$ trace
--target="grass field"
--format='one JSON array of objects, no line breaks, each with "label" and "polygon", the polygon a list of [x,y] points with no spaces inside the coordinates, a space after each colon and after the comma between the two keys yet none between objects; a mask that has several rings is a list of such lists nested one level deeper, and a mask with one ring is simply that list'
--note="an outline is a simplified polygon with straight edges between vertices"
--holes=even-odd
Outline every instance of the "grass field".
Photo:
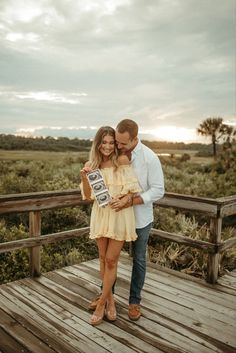
[{"label": "grass field", "polygon": [[12,151],[4,150],[0,150],[0,160],[61,160],[68,157],[75,159],[79,157],[83,158],[87,158],[88,154],[88,152],[61,152],[39,151],[26,151],[24,150],[20,151],[16,150]]},{"label": "grass field", "polygon": [[[78,158],[88,159],[88,151],[80,152],[60,152],[40,151],[36,151],[14,150],[15,151],[1,150],[0,148],[0,160],[23,160],[27,161],[32,160],[53,160],[57,161],[62,160],[66,158],[72,158],[75,160]],[[179,150],[161,149],[155,152],[160,156],[164,156],[167,158],[172,155],[178,158],[185,153],[189,154],[191,158],[189,162],[198,163],[204,165],[213,162],[213,158],[209,157],[199,157],[195,156],[198,151],[196,150]]]}]

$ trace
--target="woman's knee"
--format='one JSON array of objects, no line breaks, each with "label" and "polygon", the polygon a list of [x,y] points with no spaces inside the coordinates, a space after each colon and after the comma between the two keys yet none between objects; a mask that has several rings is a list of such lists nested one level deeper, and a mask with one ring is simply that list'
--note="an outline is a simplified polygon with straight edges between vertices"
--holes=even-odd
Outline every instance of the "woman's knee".
[{"label": "woman's knee", "polygon": [[99,255],[99,259],[100,263],[106,264],[105,263],[105,255]]},{"label": "woman's knee", "polygon": [[109,269],[112,269],[116,267],[117,263],[117,259],[109,257],[106,257],[105,260],[106,267]]}]

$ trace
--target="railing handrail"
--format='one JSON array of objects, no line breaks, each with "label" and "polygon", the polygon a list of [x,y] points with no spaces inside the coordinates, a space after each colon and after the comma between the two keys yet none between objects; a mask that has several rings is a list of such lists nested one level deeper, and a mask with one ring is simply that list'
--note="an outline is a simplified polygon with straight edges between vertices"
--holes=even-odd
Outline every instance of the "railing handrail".
[{"label": "railing handrail", "polygon": [[[48,191],[29,193],[1,195],[0,198],[0,214],[20,212],[26,212],[49,209],[54,208],[78,206],[82,204],[92,203],[89,201],[83,201],[81,197],[81,192],[77,189],[71,189],[73,190],[55,191]],[[157,205],[163,207],[171,207],[178,209],[200,212],[203,212],[212,217],[218,217],[222,211],[222,216],[226,216],[234,213],[236,207],[231,207],[236,205],[236,195],[217,199],[188,195],[166,192],[163,198],[154,203]]]},{"label": "railing handrail", "polygon": [[[81,194],[81,193],[79,189],[67,189],[67,190],[45,191],[25,193],[9,194],[4,195],[4,194],[0,195],[0,203],[6,201],[11,201],[15,200],[15,201],[24,199],[43,198],[50,196],[59,196],[75,194]],[[219,205],[232,204],[230,203],[236,202],[236,195],[232,195],[224,197],[214,198],[205,197],[190,195],[176,193],[170,192],[166,192],[165,195],[166,196],[170,198],[173,198],[185,200],[192,200],[204,202],[210,204]]]}]

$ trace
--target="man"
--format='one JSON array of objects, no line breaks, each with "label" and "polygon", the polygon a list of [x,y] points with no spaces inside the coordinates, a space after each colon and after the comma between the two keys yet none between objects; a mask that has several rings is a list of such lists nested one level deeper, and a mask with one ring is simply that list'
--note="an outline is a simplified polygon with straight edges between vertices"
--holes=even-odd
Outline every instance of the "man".
[{"label": "man", "polygon": [[[144,284],[146,271],[146,250],[149,236],[153,220],[153,202],[163,197],[164,193],[164,179],[161,164],[155,153],[141,142],[138,138],[138,126],[135,121],[128,119],[124,119],[116,126],[116,141],[118,149],[130,159],[136,175],[143,191],[129,199],[129,204],[124,205],[116,201],[110,206],[117,211],[124,207],[134,206],[135,219],[136,223],[136,232],[138,236],[137,240],[133,242],[133,264],[130,289],[128,317],[132,320],[138,320],[141,315],[141,292]],[[90,309],[95,309],[98,298],[97,297],[89,306]]]},{"label": "man", "polygon": [[[140,304],[141,300],[141,291],[144,285],[146,270],[146,250],[149,236],[153,220],[153,202],[163,197],[164,193],[164,180],[162,168],[159,159],[153,151],[143,144],[141,142],[138,138],[138,126],[135,121],[128,119],[124,119],[116,126],[116,139],[117,147],[125,154],[129,157],[142,190],[142,192],[132,197],[132,204],[134,205],[134,209],[136,224],[136,232],[138,236],[137,240],[133,242],[133,264],[130,289],[128,317],[132,320],[138,320],[141,315],[141,308]],[[118,211],[120,207],[110,206]]]}]

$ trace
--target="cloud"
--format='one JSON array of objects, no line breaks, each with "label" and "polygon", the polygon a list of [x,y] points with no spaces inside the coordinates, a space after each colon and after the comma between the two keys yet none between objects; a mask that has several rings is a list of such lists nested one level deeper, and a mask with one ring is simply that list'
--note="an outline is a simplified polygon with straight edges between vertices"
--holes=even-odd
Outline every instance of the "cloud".
[{"label": "cloud", "polygon": [[11,42],[21,41],[36,42],[40,39],[40,36],[37,34],[30,32],[25,34],[23,33],[19,33],[9,32],[6,36],[6,40],[10,41]]},{"label": "cloud", "polygon": [[62,126],[36,126],[38,127],[24,128],[20,128],[16,130],[14,134],[17,136],[32,137],[48,137],[46,136],[59,137],[66,136],[72,138],[81,138],[88,139],[93,138],[95,134],[98,127],[92,126],[70,126],[66,128]]},{"label": "cloud", "polygon": [[221,116],[226,119],[236,116],[235,108],[236,84],[235,80],[236,62],[234,27],[236,19],[235,14],[236,7],[235,0],[214,0],[185,1],[179,0],[88,0],[84,1],[40,0],[1,0],[0,5],[0,37],[1,101],[0,114],[3,118],[1,122],[2,129],[37,126],[39,121],[45,126],[84,126],[97,126],[111,122],[115,124],[123,117],[127,115],[149,129],[161,126],[173,126],[194,129],[207,116]]},{"label": "cloud", "polygon": [[88,95],[85,93],[69,93],[71,94],[65,93],[60,93],[43,91],[35,92],[26,92],[4,91],[0,92],[0,97],[5,97],[5,98],[10,100],[15,99],[38,101],[43,101],[56,103],[73,104],[80,104],[79,96],[80,97],[85,97]]}]

